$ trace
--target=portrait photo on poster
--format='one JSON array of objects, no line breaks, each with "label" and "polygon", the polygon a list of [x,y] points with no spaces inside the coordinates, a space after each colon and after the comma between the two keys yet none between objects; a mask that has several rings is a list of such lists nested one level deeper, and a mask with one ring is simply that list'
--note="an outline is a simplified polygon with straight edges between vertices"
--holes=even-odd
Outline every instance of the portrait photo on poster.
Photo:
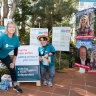
[{"label": "portrait photo on poster", "polygon": [[[85,69],[89,70],[90,58],[90,53],[92,49],[92,40],[90,39],[80,39],[76,40],[76,55],[75,62],[75,66],[80,67],[80,73],[85,73],[86,70]],[[79,65],[78,66],[78,64],[79,64]]]},{"label": "portrait photo on poster", "polygon": [[85,10],[80,11],[79,10],[76,14],[76,39],[93,39],[94,33],[94,8],[90,8]]},{"label": "portrait photo on poster", "polygon": [[96,47],[96,45],[93,45],[92,44],[92,49],[91,54],[89,67],[91,68],[88,70],[88,73],[96,73],[96,49],[94,49],[94,46]]}]

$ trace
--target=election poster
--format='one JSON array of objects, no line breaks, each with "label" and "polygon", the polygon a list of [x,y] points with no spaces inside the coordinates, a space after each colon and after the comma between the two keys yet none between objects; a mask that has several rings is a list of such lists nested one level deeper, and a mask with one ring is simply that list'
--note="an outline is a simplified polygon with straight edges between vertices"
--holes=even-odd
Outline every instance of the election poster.
[{"label": "election poster", "polygon": [[74,38],[79,39],[93,39],[94,37],[94,19],[95,15],[94,12],[94,8],[88,8],[90,9],[81,10],[83,11],[78,11],[76,14],[76,37]]},{"label": "election poster", "polygon": [[87,56],[90,58],[92,47],[92,39],[80,39],[76,40],[76,52],[77,54],[75,55],[79,56],[80,56],[79,50],[80,52],[80,47],[84,46],[85,47],[87,52]]},{"label": "election poster", "polygon": [[87,9],[92,7],[96,8],[96,0],[79,0],[79,10],[82,10]]},{"label": "election poster", "polygon": [[52,32],[53,30],[52,35],[52,44],[55,48],[56,51],[69,51],[70,47],[70,40],[71,32],[71,28],[69,27],[53,27],[53,28]]},{"label": "election poster", "polygon": [[37,47],[33,45],[26,45],[24,46],[20,46],[18,50],[18,55],[16,61],[16,65],[15,63],[16,67],[17,79],[18,82],[33,82],[40,81],[40,71],[39,58],[38,47]]},{"label": "election poster", "polygon": [[89,63],[90,70],[89,68],[88,73],[96,73],[96,44],[93,44],[92,47],[91,55],[90,60],[90,65]]},{"label": "election poster", "polygon": [[85,69],[89,70],[90,58],[90,56],[92,48],[92,39],[77,39],[76,42],[76,53],[75,64],[74,65],[78,67],[80,67],[80,71],[79,69],[80,73],[85,73]]},{"label": "election poster", "polygon": [[41,45],[39,41],[37,39],[38,36],[43,34],[44,35],[48,36],[48,29],[46,28],[30,28],[30,45],[34,45],[39,46]]}]

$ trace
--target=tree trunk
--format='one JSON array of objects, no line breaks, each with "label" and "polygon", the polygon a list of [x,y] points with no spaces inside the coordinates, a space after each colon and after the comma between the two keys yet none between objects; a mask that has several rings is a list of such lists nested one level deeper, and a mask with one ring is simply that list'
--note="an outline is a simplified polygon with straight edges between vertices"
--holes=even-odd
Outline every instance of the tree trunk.
[{"label": "tree trunk", "polygon": [[32,17],[32,26],[34,29],[34,20],[35,22],[34,18],[35,19],[33,14]]},{"label": "tree trunk", "polygon": [[13,0],[11,10],[9,17],[9,19],[12,19],[16,8],[16,0]]},{"label": "tree trunk", "polygon": [[4,18],[7,18],[8,13],[9,13],[8,0],[3,0],[4,5],[3,8],[3,20],[2,25],[4,25]]},{"label": "tree trunk", "polygon": [[0,27],[1,25],[1,6],[0,8]]}]

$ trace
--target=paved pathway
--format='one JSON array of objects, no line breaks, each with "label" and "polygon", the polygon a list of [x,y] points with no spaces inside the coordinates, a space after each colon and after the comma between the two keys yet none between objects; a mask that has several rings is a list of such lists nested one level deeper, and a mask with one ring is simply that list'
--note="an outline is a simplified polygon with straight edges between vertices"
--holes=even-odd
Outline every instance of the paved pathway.
[{"label": "paved pathway", "polygon": [[51,87],[45,86],[38,87],[34,84],[36,83],[21,83],[20,85],[23,90],[23,94],[22,92],[21,94],[14,91],[13,88],[9,88],[8,91],[4,92],[6,91],[1,91],[0,89],[0,96],[96,96],[96,74],[88,74],[87,72],[83,74],[79,73],[79,71],[78,70],[73,68],[74,69],[66,69],[59,71],[61,72],[56,72],[56,74],[53,84],[55,86]]}]

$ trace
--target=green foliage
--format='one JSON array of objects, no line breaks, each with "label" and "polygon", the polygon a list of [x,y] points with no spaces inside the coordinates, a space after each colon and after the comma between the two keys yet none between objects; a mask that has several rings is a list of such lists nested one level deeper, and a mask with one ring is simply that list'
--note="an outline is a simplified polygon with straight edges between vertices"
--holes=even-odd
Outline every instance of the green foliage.
[{"label": "green foliage", "polygon": [[[44,28],[48,28],[49,32],[50,40],[50,44],[52,41],[52,27],[55,26],[68,26],[72,27],[73,25],[69,23],[70,19],[73,16],[71,15],[77,11],[76,7],[76,3],[75,0],[17,0],[17,8],[14,14],[14,19],[17,24],[17,25],[21,26],[19,27],[19,31],[20,43],[25,45],[28,44],[29,44],[30,30],[28,29],[33,28],[37,28],[39,27]],[[70,54],[63,52],[62,51],[61,58],[61,64],[60,68],[66,68],[70,67],[69,66],[70,61],[73,65],[74,59],[74,55],[73,57],[69,59],[70,55]],[[56,52],[55,57],[55,61],[56,69],[58,69],[59,67],[59,52]],[[75,48],[75,45],[72,41],[70,47]]]},{"label": "green foliage", "polygon": [[61,56],[60,63],[59,60],[60,56],[60,52],[56,51],[55,55],[54,56],[54,60],[56,69],[57,71],[60,67],[60,69],[67,68],[69,68],[69,66],[71,63],[73,68],[74,67],[75,57],[75,53],[69,52],[61,52]]},{"label": "green foliage", "polygon": [[9,70],[7,69],[0,69],[0,74],[2,75],[6,74],[10,74]]},{"label": "green foliage", "polygon": [[14,14],[14,19],[17,24],[19,27],[19,35],[21,45],[22,44],[26,44],[24,45],[29,44],[29,31],[26,30],[27,19],[28,20],[29,19],[27,15],[26,15],[28,11],[30,2],[27,0],[19,0],[21,1],[17,1],[17,5],[16,10]]},{"label": "green foliage", "polygon": [[21,46],[22,45],[29,45],[30,35],[29,34],[29,30],[26,30],[26,31],[25,35],[24,32],[25,30],[21,29],[19,31],[20,36],[19,37]]},{"label": "green foliage", "polygon": [[[55,26],[72,26],[69,22],[72,15],[72,14],[76,12],[78,10],[75,7],[75,5],[74,0],[16,0],[17,4],[16,10],[14,14],[14,19],[18,26],[20,26],[19,31],[20,40],[21,44],[25,42],[26,45],[26,40],[29,33],[28,34],[25,27],[30,27],[28,28],[32,27],[34,28],[36,27],[38,28],[40,24],[41,29],[42,28],[48,28],[50,36],[52,33],[52,27]],[[28,42],[27,43],[28,45]]]}]

